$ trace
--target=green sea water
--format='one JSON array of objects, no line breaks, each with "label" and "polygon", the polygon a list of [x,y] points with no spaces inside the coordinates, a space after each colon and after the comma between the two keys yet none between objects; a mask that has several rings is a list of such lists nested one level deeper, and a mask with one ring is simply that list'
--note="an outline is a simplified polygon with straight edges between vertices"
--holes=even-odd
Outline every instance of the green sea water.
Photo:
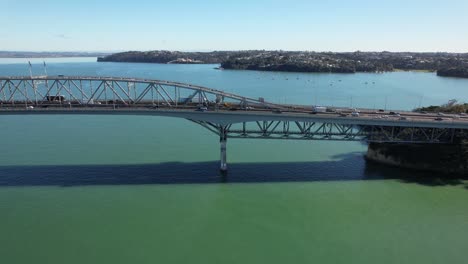
[{"label": "green sea water", "polygon": [[[217,137],[201,127],[184,120],[155,117],[115,116],[0,116],[0,263],[466,263],[468,248],[468,182],[461,177],[448,180],[433,174],[419,173],[367,163],[363,157],[367,146],[354,142],[319,142],[252,140],[228,140],[229,175],[223,177],[218,174],[219,143]],[[172,65],[97,63],[93,61],[57,59],[47,64],[49,74],[117,76],[130,76],[188,82],[278,102],[331,104],[346,106],[380,107],[386,102],[392,109],[410,109],[419,104],[441,104],[453,98],[463,101],[468,95],[468,80],[441,78],[431,73],[400,72],[396,73],[343,75],[282,73],[267,73],[213,70],[214,65]],[[14,60],[0,60],[0,75],[27,75],[27,65]],[[42,68],[32,61],[35,74],[41,74]]]}]

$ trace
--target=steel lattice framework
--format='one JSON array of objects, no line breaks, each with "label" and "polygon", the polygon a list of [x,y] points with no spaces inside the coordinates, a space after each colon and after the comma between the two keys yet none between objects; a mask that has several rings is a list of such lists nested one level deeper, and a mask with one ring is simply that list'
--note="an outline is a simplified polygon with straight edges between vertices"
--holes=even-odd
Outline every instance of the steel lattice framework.
[{"label": "steel lattice framework", "polygon": [[[263,109],[286,109],[291,106],[265,102],[262,98],[255,99],[200,86],[188,84],[158,80],[110,77],[66,76],[23,76],[19,77],[0,77],[0,104],[2,109],[25,109],[25,106],[53,109],[63,109],[96,111],[96,109],[109,110],[136,109],[192,109],[202,106],[211,106],[220,108],[233,106],[245,109],[252,107]],[[230,138],[279,139],[310,140],[336,140],[382,142],[415,143],[442,143],[453,142],[454,138],[465,131],[461,129],[416,126],[402,126],[397,124],[387,125],[374,125],[325,121],[319,122],[306,122],[279,120],[231,121],[221,120],[213,121],[188,117],[186,118],[208,129],[221,136],[225,135]]]},{"label": "steel lattice framework", "polygon": [[224,135],[229,138],[273,139],[290,140],[322,140],[345,141],[363,141],[381,143],[451,143],[458,137],[465,135],[463,130],[440,128],[409,127],[365,125],[351,125],[332,123],[300,122],[280,121],[266,121],[244,122],[237,124],[221,125],[204,121],[190,120],[206,128],[219,136]]},{"label": "steel lattice framework", "polygon": [[[156,80],[129,78],[73,76],[36,76],[34,77],[0,77],[0,114],[134,114],[178,117],[187,119],[204,127],[219,136],[221,147],[221,170],[226,171],[226,143],[228,138],[272,139],[291,140],[325,140],[406,143],[450,143],[467,137],[468,122],[453,123],[392,121],[357,118],[323,117],[306,114],[312,109],[305,107],[268,103],[262,98],[255,99],[200,86],[175,82]],[[296,112],[289,114],[272,114],[272,110],[292,112],[291,108]],[[210,112],[199,112],[200,108],[210,108]],[[234,114],[228,110],[243,110]]]},{"label": "steel lattice framework", "polygon": [[61,102],[60,98],[66,99],[67,103],[74,106],[87,106],[98,103],[105,104],[137,106],[149,104],[168,107],[181,107],[195,104],[224,103],[232,103],[244,107],[249,105],[276,108],[280,109],[281,105],[264,102],[263,98],[255,99],[201,86],[174,82],[155,80],[128,78],[106,77],[56,76],[43,76],[25,77],[0,77],[0,103],[12,105],[18,104],[39,105],[50,104],[52,100],[43,100],[52,96]]}]

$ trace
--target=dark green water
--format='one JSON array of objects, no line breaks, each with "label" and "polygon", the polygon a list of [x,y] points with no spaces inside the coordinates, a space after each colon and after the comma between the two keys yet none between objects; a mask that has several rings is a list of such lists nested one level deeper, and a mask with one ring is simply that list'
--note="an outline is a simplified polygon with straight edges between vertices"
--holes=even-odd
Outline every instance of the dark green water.
[{"label": "dark green water", "polygon": [[[468,181],[461,179],[438,179],[437,175],[418,173],[366,163],[362,156],[367,147],[361,143],[230,140],[228,144],[229,176],[218,176],[218,139],[202,128],[183,120],[151,117],[99,116],[0,116],[0,263],[466,263],[468,246]],[[388,107],[410,109],[420,101],[438,104],[452,98],[464,99],[468,94],[468,80],[438,78],[434,74],[420,73],[363,74],[353,75],[302,74],[214,71],[210,65],[168,65],[99,63],[87,62],[63,63],[59,61],[48,65],[50,74],[108,75],[144,77],[191,82],[246,95],[268,97],[272,100],[303,103],[317,99],[335,101],[353,95],[353,105],[372,107],[381,97],[387,97]],[[0,75],[26,75],[27,66],[10,63],[0,64]]]}]

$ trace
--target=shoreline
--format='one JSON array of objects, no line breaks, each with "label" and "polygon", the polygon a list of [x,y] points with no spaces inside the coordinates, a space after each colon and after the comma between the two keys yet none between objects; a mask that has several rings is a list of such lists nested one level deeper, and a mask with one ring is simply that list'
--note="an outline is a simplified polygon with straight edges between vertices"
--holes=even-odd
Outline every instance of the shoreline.
[{"label": "shoreline", "polygon": [[[211,64],[218,64],[226,70],[241,70],[279,72],[308,73],[377,73],[406,71],[417,72],[437,72],[438,75],[464,77],[459,73],[468,67],[468,54],[431,52],[342,52],[283,51],[254,50],[228,51],[196,52],[155,50],[146,52],[132,51],[118,53],[98,58],[98,62],[121,62],[170,63]],[[457,64],[457,70],[452,68]]]},{"label": "shoreline", "polygon": [[392,73],[393,72],[414,72],[429,73],[433,73],[437,72],[436,70],[422,69],[414,69],[410,70],[402,69],[393,69]]},{"label": "shoreline", "polygon": [[[323,72],[317,71],[313,72],[309,71],[281,71],[249,69],[242,69],[225,68],[221,69],[216,69],[214,70],[229,71],[236,71],[265,72],[288,73],[307,73],[338,74],[346,74],[344,75],[360,73],[379,74],[397,72],[405,72],[428,73],[434,73],[437,71],[433,70],[416,69],[412,70],[398,69],[394,69],[390,71],[372,72],[368,71],[346,72]],[[222,63],[179,63],[173,62],[169,63],[151,62],[144,62],[138,61],[134,62],[128,61],[96,61],[102,63],[128,63],[147,64],[170,65],[216,65],[220,66]],[[439,76],[442,77],[447,77],[445,76]]]}]

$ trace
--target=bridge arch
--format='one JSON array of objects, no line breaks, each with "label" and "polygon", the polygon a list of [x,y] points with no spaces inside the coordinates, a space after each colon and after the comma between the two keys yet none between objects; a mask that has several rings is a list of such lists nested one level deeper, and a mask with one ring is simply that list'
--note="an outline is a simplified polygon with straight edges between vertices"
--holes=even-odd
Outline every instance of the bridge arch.
[{"label": "bridge arch", "polygon": [[112,77],[66,76],[58,76],[14,76],[0,77],[0,100],[1,104],[29,103],[29,105],[43,105],[56,101],[66,101],[74,106],[98,104],[135,105],[151,104],[157,106],[175,107],[190,106],[194,104],[206,104],[230,106],[245,108],[257,106],[281,109],[282,105],[266,102],[261,98],[256,99],[202,86],[177,82],[136,78]]}]

